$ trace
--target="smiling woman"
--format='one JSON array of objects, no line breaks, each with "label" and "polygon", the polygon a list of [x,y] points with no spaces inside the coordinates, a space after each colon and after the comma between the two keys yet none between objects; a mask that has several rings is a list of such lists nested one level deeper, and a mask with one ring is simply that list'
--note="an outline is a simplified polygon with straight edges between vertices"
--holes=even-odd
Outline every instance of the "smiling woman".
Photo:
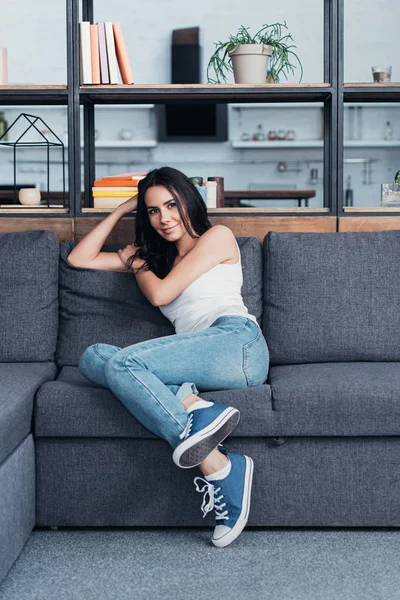
[{"label": "smiling woman", "polygon": [[[168,442],[174,450],[172,457],[176,465],[182,468],[199,467],[205,478],[195,477],[196,489],[210,495],[216,514],[216,525],[212,539],[214,546],[226,546],[236,539],[245,526],[249,515],[253,470],[252,458],[224,450],[221,443],[235,428],[239,420],[239,411],[234,407],[203,400],[200,395],[202,391],[239,389],[262,384],[267,378],[269,362],[268,348],[256,318],[248,312],[241,294],[243,279],[239,246],[231,230],[222,225],[211,226],[205,204],[196,188],[183,173],[169,167],[152,170],[138,185],[137,206],[133,199],[117,208],[78,244],[70,254],[69,261],[74,265],[133,272],[142,293],[172,322],[176,333],[123,348],[101,343],[86,348],[78,364],[83,375],[92,382],[110,390],[145,427]],[[135,243],[115,253],[101,253],[101,248],[111,230],[122,216],[137,207]]]}]

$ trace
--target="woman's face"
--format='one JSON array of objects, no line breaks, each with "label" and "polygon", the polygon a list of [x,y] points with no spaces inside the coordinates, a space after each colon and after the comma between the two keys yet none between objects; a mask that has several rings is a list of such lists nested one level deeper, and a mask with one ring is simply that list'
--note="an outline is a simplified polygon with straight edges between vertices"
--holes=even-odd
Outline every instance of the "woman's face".
[{"label": "woman's face", "polygon": [[176,202],[169,190],[163,186],[151,186],[146,192],[145,197],[145,202],[151,226],[155,229],[160,236],[169,241],[175,241],[179,239],[187,232],[180,216]]}]

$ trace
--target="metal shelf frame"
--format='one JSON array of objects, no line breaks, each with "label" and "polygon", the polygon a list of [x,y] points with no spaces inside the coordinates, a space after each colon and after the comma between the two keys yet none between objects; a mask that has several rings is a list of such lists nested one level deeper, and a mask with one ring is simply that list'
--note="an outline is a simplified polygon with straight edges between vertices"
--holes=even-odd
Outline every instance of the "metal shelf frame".
[{"label": "metal shelf frame", "polygon": [[[366,102],[400,102],[400,84],[364,84],[344,83],[344,0],[324,0],[324,82],[319,84],[219,85],[146,85],[80,86],[79,73],[79,19],[93,21],[94,15],[94,0],[66,0],[67,52],[67,86],[6,86],[0,89],[0,104],[13,105],[66,105],[68,118],[68,174],[70,207],[68,217],[83,216],[82,208],[90,206],[91,187],[95,176],[95,105],[130,104],[182,102],[229,103],[322,103],[324,114],[324,145],[323,149],[324,207],[322,214],[340,217],[345,215],[343,208],[343,115],[345,103]],[[81,206],[81,135],[80,110],[83,106],[83,163],[85,198]],[[318,211],[311,210],[303,216],[318,216]],[[272,216],[283,215],[278,209]],[[361,215],[375,214],[366,210]],[[385,217],[397,214],[385,212]],[[294,216],[295,212],[286,215]]]}]

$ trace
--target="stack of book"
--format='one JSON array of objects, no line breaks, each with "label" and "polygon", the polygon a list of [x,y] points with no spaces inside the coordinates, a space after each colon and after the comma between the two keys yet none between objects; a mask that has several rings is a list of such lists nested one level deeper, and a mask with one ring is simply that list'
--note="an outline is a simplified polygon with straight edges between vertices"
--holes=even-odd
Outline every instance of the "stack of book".
[{"label": "stack of book", "polygon": [[115,208],[127,200],[127,199],[136,195],[138,191],[138,182],[145,177],[147,173],[126,173],[122,174],[107,176],[95,181],[92,189],[93,197],[93,208]]},{"label": "stack of book", "polygon": [[201,195],[203,200],[208,208],[217,208],[217,182],[213,181],[208,181],[200,185],[195,186]]},{"label": "stack of book", "polygon": [[80,79],[81,85],[92,84],[119,84],[118,69],[123,84],[133,84],[134,82],[124,39],[120,23],[100,22],[96,24],[92,24],[88,21],[84,21],[79,23],[80,29]]}]

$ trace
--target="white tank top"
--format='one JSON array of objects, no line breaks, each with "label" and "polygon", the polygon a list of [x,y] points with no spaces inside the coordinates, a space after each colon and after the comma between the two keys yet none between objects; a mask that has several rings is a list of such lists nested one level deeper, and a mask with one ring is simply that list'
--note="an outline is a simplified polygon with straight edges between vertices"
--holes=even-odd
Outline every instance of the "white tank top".
[{"label": "white tank top", "polygon": [[162,314],[170,320],[174,327],[177,334],[207,329],[220,316],[242,316],[248,318],[257,323],[257,318],[249,313],[243,302],[241,291],[243,280],[240,251],[237,245],[239,253],[239,262],[234,264],[218,264],[202,275],[193,282],[178,296],[171,303],[159,307]]}]

